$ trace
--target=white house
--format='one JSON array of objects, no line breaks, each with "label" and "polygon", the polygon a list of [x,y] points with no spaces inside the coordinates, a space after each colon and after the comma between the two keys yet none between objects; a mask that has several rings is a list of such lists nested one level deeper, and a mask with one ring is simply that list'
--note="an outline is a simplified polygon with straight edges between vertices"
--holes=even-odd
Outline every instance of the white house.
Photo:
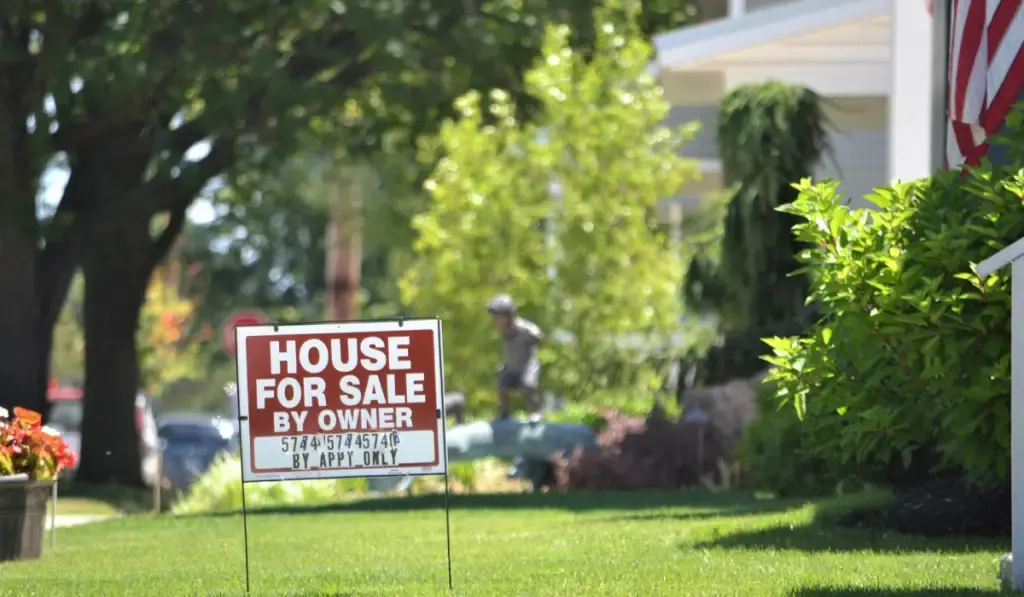
[{"label": "white house", "polygon": [[863,195],[895,178],[909,180],[927,176],[938,166],[932,138],[937,111],[933,110],[933,71],[943,72],[943,66],[933,67],[933,21],[927,0],[729,0],[729,16],[661,35],[655,39],[658,74],[673,107],[669,119],[674,123],[702,121],[702,133],[685,148],[684,154],[701,160],[702,181],[688,185],[673,202],[684,206],[700,199],[703,194],[723,186],[715,131],[719,100],[729,91],[743,84],[775,80],[807,86],[827,99],[826,112],[836,129],[831,139],[836,163],[825,162],[814,177],[841,179],[841,188],[858,206]]}]

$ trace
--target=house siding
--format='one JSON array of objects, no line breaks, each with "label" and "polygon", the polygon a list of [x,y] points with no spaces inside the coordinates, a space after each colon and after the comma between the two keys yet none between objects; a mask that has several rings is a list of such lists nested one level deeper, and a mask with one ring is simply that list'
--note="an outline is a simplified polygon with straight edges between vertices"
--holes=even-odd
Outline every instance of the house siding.
[{"label": "house siding", "polygon": [[[826,155],[812,173],[812,178],[816,183],[829,178],[840,181],[839,190],[843,195],[845,202],[853,208],[874,207],[864,196],[872,193],[875,188],[888,184],[887,174],[888,152],[888,131],[886,125],[876,126],[872,125],[861,128],[850,127],[831,132],[832,156]],[[686,210],[692,208],[698,197],[705,197],[723,187],[722,175],[717,172],[706,172],[700,179],[686,184],[678,196],[659,203],[658,210],[663,219],[669,220],[667,202],[681,202]]]},{"label": "house siding", "polygon": [[852,207],[864,207],[873,205],[863,199],[864,196],[872,193],[874,188],[887,184],[888,150],[888,134],[887,127],[883,125],[864,128],[848,128],[836,131],[830,135],[835,161],[828,157],[815,170],[814,177],[817,181],[831,178],[840,181],[839,189]]},{"label": "house siding", "polygon": [[717,159],[719,155],[717,139],[717,126],[718,106],[711,105],[707,106],[673,106],[665,120],[665,125],[671,128],[676,128],[691,122],[699,122],[701,127],[696,136],[684,145],[681,152],[683,156],[699,159]]},{"label": "house siding", "polygon": [[[847,98],[825,98],[823,109],[828,125],[832,130],[829,134],[833,155],[826,155],[812,173],[812,178],[817,181],[831,178],[840,181],[839,189],[853,207],[872,206],[862,198],[876,187],[887,184],[888,154],[887,100],[883,97],[867,96]],[[717,160],[719,156],[717,133],[718,106],[677,106],[672,108],[665,122],[667,126],[676,127],[695,120],[703,126],[696,138],[683,146],[681,154],[688,157],[705,160]],[[701,197],[723,187],[721,172],[705,172],[699,180],[689,181],[680,191],[680,196]]]}]

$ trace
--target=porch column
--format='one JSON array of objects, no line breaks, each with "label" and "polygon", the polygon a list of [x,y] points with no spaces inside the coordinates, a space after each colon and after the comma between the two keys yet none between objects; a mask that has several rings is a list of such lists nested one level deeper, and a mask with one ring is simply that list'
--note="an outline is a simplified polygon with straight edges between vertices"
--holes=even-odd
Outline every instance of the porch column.
[{"label": "porch column", "polygon": [[744,16],[747,12],[746,8],[747,0],[728,0],[728,18],[738,18]]},{"label": "porch column", "polygon": [[932,154],[933,108],[932,72],[933,68],[933,22],[925,1],[898,0],[893,2],[891,19],[892,83],[889,99],[888,130],[889,139],[888,176],[890,180],[897,179],[908,181],[930,176],[938,165],[934,163]]}]

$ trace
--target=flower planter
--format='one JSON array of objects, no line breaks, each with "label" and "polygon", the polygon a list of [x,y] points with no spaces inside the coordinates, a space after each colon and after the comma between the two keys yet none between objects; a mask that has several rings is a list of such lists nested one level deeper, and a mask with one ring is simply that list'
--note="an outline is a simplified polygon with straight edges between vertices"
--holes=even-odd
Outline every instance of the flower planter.
[{"label": "flower planter", "polygon": [[39,559],[41,555],[45,528],[47,505],[55,481],[31,481],[26,474],[0,477],[0,561]]}]

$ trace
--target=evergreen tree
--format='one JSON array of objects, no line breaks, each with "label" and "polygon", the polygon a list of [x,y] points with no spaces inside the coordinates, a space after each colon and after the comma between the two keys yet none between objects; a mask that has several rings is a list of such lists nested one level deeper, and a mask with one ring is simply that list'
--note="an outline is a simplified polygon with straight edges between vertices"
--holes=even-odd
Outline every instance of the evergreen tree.
[{"label": "evergreen tree", "polygon": [[798,197],[793,184],[809,176],[825,154],[830,153],[827,126],[820,97],[811,90],[773,82],[737,88],[723,99],[717,124],[724,179],[731,191],[720,249],[715,256],[699,256],[691,263],[686,282],[686,297],[692,307],[718,315],[720,330],[725,336],[724,344],[712,348],[699,365],[697,378],[709,384],[750,375],[765,367],[760,358],[767,348],[759,339],[767,335],[800,333],[811,314],[807,305],[808,281],[805,275],[792,275],[798,268],[796,256],[802,247],[791,231],[797,219],[776,209]]}]

